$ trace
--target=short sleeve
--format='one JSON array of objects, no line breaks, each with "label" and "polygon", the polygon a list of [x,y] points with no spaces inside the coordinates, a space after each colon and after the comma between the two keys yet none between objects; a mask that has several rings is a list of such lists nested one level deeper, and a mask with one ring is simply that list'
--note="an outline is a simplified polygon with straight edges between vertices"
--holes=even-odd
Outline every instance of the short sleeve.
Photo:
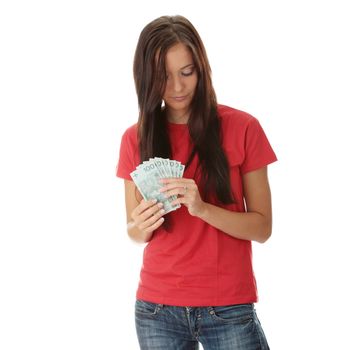
[{"label": "short sleeve", "polygon": [[124,133],[122,137],[119,152],[119,157],[116,168],[116,176],[124,179],[131,180],[130,174],[136,167],[138,160],[137,143],[136,130],[135,126],[134,126],[127,129]]},{"label": "short sleeve", "polygon": [[251,117],[247,126],[246,131],[244,143],[244,152],[245,154],[243,163],[241,165],[241,171],[243,174],[251,171],[256,170],[276,161],[278,160],[266,136],[264,131],[259,122],[255,117]]}]

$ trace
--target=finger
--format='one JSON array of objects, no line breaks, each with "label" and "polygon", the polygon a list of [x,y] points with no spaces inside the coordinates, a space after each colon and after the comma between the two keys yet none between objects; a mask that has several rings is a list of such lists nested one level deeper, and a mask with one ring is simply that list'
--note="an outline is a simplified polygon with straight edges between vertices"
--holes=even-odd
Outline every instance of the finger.
[{"label": "finger", "polygon": [[138,224],[143,222],[144,221],[155,212],[164,205],[161,203],[155,203],[151,201],[145,201],[145,203],[141,203],[139,206],[134,209],[134,211],[131,216],[132,216],[133,220]]},{"label": "finger", "polygon": [[151,207],[147,209],[142,213],[140,214],[139,219],[140,222],[144,222],[149,218],[155,215],[158,211],[162,210],[163,206],[163,203],[159,202],[160,203],[155,204]]},{"label": "finger", "polygon": [[146,234],[150,233],[154,231],[161,226],[164,221],[164,218],[162,217],[160,218],[153,224],[146,229],[144,230]]},{"label": "finger", "polygon": [[160,192],[166,192],[173,189],[192,189],[196,187],[194,184],[186,181],[181,181],[183,182],[178,181],[170,184],[170,183],[163,186],[160,190]]},{"label": "finger", "polygon": [[150,217],[142,223],[139,226],[139,228],[142,230],[146,230],[150,228],[148,227],[151,227],[162,218],[165,213],[165,211],[164,209],[160,209]]},{"label": "finger", "polygon": [[177,199],[176,199],[172,201],[171,200],[171,205],[173,205],[174,206],[179,204],[179,205],[183,204],[186,205],[188,204],[188,200],[184,197],[177,197]]},{"label": "finger", "polygon": [[156,199],[151,200],[147,201],[143,199],[139,205],[135,208],[135,214],[138,215],[139,215],[147,209],[151,207],[152,206],[154,206],[157,201]]},{"label": "finger", "polygon": [[189,191],[186,187],[179,187],[181,188],[177,188],[166,192],[164,192],[164,196],[166,197],[170,197],[174,195],[182,195],[182,196],[186,195]]},{"label": "finger", "polygon": [[177,177],[173,178],[163,178],[159,180],[161,182],[159,183],[165,184],[182,183],[184,184],[185,183],[189,185],[189,184],[193,184],[196,182],[192,179],[182,178],[178,178]]}]

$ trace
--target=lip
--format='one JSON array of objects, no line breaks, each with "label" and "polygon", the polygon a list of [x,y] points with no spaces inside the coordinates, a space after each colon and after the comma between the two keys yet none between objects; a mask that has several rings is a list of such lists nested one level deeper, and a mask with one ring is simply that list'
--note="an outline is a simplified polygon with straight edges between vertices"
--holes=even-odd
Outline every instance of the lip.
[{"label": "lip", "polygon": [[187,94],[186,96],[178,96],[172,97],[174,100],[179,102],[185,100],[187,98]]}]

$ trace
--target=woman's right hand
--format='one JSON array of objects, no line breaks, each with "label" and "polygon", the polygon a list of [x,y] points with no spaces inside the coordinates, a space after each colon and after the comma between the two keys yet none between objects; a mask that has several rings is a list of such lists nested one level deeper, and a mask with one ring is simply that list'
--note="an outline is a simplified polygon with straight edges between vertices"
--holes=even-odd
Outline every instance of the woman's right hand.
[{"label": "woman's right hand", "polygon": [[134,239],[138,241],[145,242],[149,241],[154,231],[161,226],[164,221],[163,216],[165,212],[163,208],[163,204],[154,200],[145,201],[144,199],[135,207],[131,214],[132,221],[128,223],[128,232],[130,236]]}]

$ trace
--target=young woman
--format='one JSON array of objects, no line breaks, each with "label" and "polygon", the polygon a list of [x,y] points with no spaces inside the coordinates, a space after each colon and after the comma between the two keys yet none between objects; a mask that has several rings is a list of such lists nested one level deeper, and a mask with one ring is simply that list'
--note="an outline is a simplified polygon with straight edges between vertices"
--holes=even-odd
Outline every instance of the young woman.
[{"label": "young woman", "polygon": [[[181,16],[163,16],[152,21],[141,32],[135,54],[134,65],[134,76],[140,112],[138,122],[126,130],[122,138],[116,176],[125,179],[125,193],[128,235],[135,241],[148,243],[145,247],[135,310],[136,328],[141,349],[198,349],[199,341],[205,350],[256,349],[269,349],[268,345],[253,305],[257,300],[257,290],[252,264],[252,241],[263,243],[270,237],[272,226],[271,197],[266,166],[275,161],[276,157],[257,119],[243,111],[217,104],[216,98],[211,79],[211,72],[204,46],[196,30],[188,20]],[[138,164],[152,157],[170,158],[186,164],[183,178],[168,178],[163,180],[162,192],[167,196],[177,195],[172,204],[181,204],[180,208],[165,215],[161,203],[143,200],[130,176]]]}]

